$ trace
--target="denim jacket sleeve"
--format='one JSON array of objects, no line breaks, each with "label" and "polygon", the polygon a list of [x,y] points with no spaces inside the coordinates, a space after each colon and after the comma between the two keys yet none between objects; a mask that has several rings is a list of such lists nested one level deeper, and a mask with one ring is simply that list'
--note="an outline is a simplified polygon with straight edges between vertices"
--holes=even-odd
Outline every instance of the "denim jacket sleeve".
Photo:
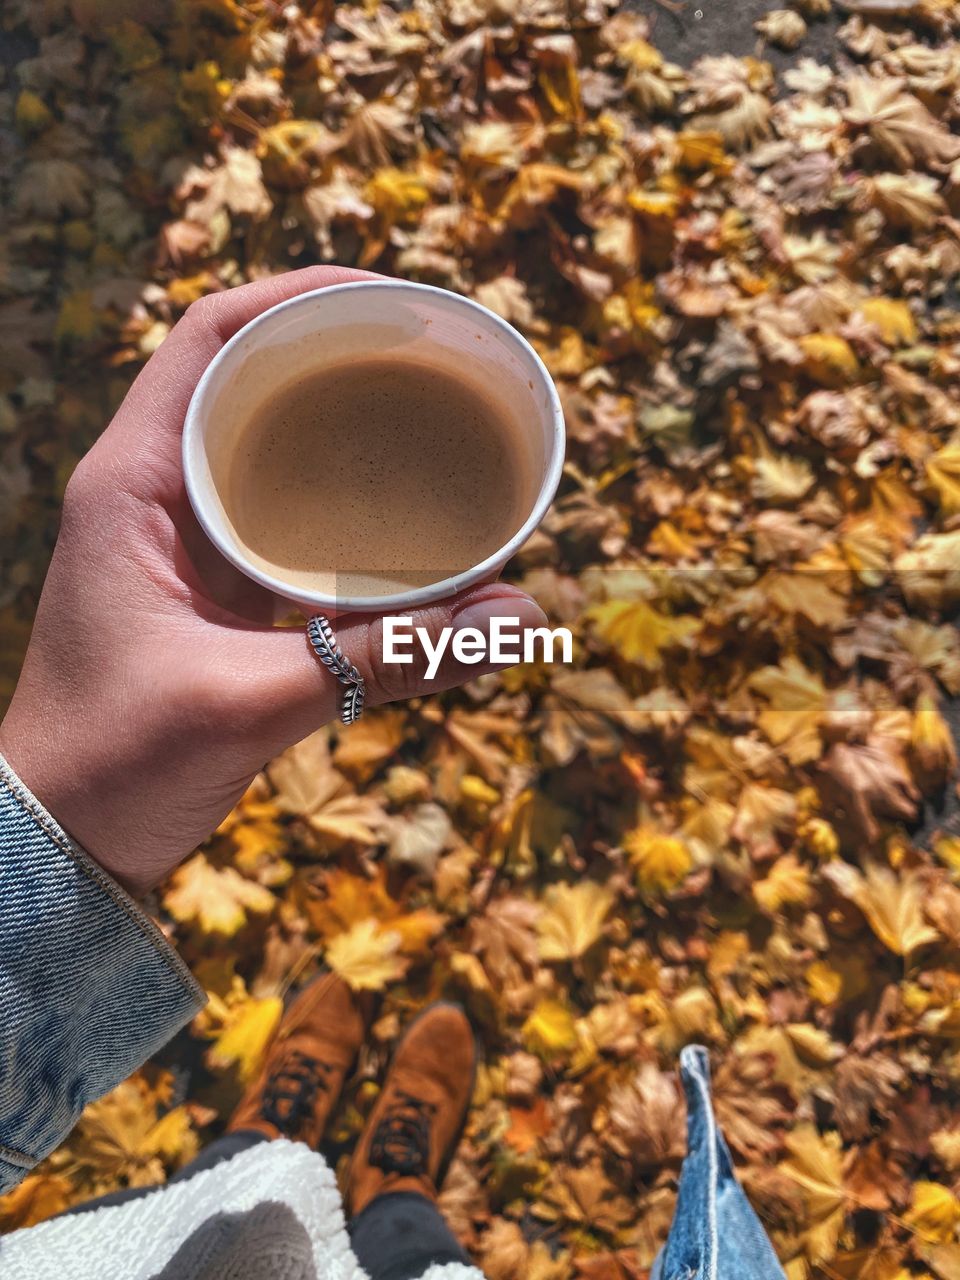
[{"label": "denim jacket sleeve", "polygon": [[155,925],[125,893],[63,830],[0,757],[0,1191],[9,1189],[64,1139],[86,1105],[118,1084],[196,1014],[206,997]]}]

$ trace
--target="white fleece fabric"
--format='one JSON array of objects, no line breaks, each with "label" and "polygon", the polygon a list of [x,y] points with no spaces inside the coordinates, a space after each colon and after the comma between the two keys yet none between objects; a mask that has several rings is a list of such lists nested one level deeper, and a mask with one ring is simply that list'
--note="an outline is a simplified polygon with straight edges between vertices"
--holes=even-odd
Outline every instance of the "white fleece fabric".
[{"label": "white fleece fabric", "polygon": [[[127,1203],[58,1218],[13,1233],[0,1240],[0,1274],[7,1280],[368,1280],[351,1248],[336,1178],[322,1157],[302,1144],[281,1140],[257,1145],[193,1177]],[[421,1280],[484,1280],[479,1270],[459,1264],[431,1265]]]}]

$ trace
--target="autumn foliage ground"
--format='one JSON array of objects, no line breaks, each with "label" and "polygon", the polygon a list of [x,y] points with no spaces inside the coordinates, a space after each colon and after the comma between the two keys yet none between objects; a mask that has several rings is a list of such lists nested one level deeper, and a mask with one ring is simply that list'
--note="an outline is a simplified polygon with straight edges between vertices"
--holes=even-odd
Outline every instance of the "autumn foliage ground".
[{"label": "autumn foliage ground", "polygon": [[218,1132],[277,1022],[284,992],[323,962],[383,996],[378,1017],[331,1134],[331,1159],[346,1157],[402,1025],[440,994],[467,1006],[485,1049],[466,1137],[446,1184],[445,1210],[492,1280],[644,1277],[670,1222],[685,1139],[676,1055],[691,1040],[711,1048],[718,1110],[745,1185],[793,1279],[960,1277],[960,887],[960,839],[921,820],[954,793],[956,758],[944,711],[960,690],[960,394],[960,223],[960,23],[950,0],[846,1],[829,63],[803,57],[831,0],[805,0],[765,18],[761,35],[791,59],[712,55],[681,71],[650,45],[644,19],[595,0],[418,0],[406,7],[215,0],[14,0],[5,7],[2,161],[9,215],[0,235],[0,612],[4,693],[15,680],[67,477],[139,367],[194,298],[256,276],[321,259],[362,265],[466,292],[503,314],[536,344],[563,391],[570,463],[547,523],[509,570],[578,638],[571,668],[525,667],[452,694],[372,713],[350,731],[325,730],[270,765],[222,827],[150,905],[211,996],[208,1008],[163,1057],[87,1111],[68,1143],[0,1204],[8,1230],[115,1187],[160,1181]]}]

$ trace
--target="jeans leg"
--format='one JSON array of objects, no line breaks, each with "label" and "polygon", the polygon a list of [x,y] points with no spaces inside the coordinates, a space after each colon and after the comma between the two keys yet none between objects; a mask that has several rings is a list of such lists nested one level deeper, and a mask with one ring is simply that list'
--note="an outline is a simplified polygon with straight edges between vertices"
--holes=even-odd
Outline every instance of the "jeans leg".
[{"label": "jeans leg", "polygon": [[[194,1159],[180,1170],[170,1179],[169,1183],[185,1181],[197,1174],[225,1161],[260,1142],[268,1141],[266,1136],[254,1130],[239,1130],[221,1136],[204,1148]],[[151,1186],[122,1189],[83,1203],[66,1210],[63,1216],[89,1212],[103,1207],[116,1205],[140,1198],[162,1189],[165,1183]]]},{"label": "jeans leg", "polygon": [[376,1197],[348,1226],[352,1245],[360,1265],[372,1280],[416,1280],[433,1264],[454,1262],[471,1265],[470,1260],[453,1235],[437,1207],[431,1200],[415,1193],[395,1192]]},{"label": "jeans leg", "polygon": [[711,1106],[708,1053],[702,1046],[687,1046],[681,1053],[680,1066],[688,1107],[688,1153],[682,1168],[675,1217],[665,1246],[655,1263],[650,1280],[785,1280],[784,1274],[767,1235],[736,1178],[729,1150],[717,1125]]}]

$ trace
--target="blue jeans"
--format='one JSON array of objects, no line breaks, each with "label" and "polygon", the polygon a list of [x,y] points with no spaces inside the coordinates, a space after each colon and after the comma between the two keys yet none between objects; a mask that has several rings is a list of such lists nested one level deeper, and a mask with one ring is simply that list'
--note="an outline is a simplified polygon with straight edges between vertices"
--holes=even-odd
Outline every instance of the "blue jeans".
[{"label": "blue jeans", "polygon": [[681,1052],[680,1067],[687,1103],[688,1153],[682,1168],[677,1205],[669,1236],[651,1271],[650,1280],[785,1280],[784,1273],[763,1228],[736,1179],[728,1147],[716,1123],[711,1104],[708,1054],[702,1046],[688,1046]]}]

